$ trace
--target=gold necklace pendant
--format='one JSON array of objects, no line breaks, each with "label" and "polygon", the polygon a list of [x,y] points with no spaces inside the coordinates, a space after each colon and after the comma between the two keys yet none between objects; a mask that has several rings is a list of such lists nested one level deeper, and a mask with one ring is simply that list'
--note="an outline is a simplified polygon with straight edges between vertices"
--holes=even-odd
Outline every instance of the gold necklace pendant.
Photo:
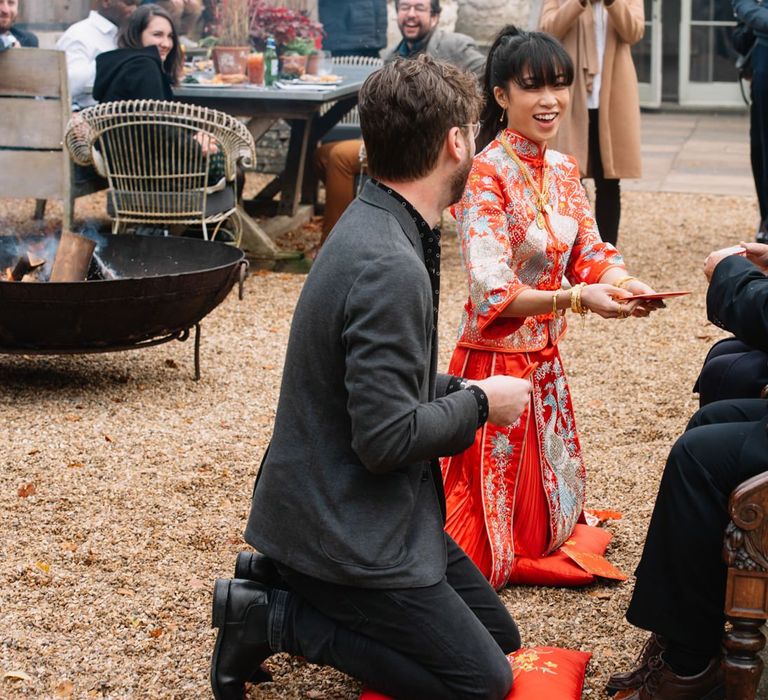
[{"label": "gold necklace pendant", "polygon": [[535,218],[538,228],[543,231],[546,230],[546,221],[544,216],[545,212],[548,216],[552,214],[552,208],[548,200],[548,175],[546,164],[544,162],[542,180],[542,189],[538,188],[530,170],[514,150],[508,140],[505,133],[502,133],[501,138],[502,145],[507,153],[519,169],[526,183],[531,189],[533,194],[535,214]]}]

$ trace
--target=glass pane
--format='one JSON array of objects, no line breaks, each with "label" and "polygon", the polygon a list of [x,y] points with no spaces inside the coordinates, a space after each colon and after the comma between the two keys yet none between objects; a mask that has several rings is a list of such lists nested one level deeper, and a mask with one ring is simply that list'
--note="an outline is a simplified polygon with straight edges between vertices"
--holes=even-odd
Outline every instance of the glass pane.
[{"label": "glass pane", "polygon": [[652,24],[651,20],[653,11],[653,0],[644,0],[645,24],[645,31],[643,39],[631,47],[631,51],[634,61],[639,82],[647,84],[651,83],[651,68]]},{"label": "glass pane", "polygon": [[692,21],[730,21],[734,20],[734,16],[732,6],[730,0],[691,0],[692,7],[691,14]]},{"label": "glass pane", "polygon": [[651,52],[652,40],[651,38],[652,32],[650,23],[646,23],[646,27],[644,36],[642,40],[631,47],[631,50],[634,61],[639,83],[651,83]]},{"label": "glass pane", "polygon": [[733,82],[737,79],[734,67],[734,52],[732,46],[732,27],[693,26],[691,31],[690,80],[694,82]]}]

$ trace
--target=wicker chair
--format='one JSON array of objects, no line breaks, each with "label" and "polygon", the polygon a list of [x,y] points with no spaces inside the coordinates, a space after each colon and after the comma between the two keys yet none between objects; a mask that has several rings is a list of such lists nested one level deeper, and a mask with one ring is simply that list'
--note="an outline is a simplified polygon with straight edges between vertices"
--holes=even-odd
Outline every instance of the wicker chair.
[{"label": "wicker chair", "polygon": [[[350,139],[361,138],[361,133],[359,123],[359,113],[356,107],[351,110],[340,120],[338,124],[331,129],[323,140],[326,142]],[[361,56],[338,56],[331,59],[332,66],[369,66],[375,69],[383,67],[383,59],[377,57]],[[331,108],[331,103],[322,113]]]},{"label": "wicker chair", "polygon": [[[224,222],[231,219],[237,246],[242,234],[237,212],[236,165],[240,158],[247,167],[255,163],[255,147],[253,139],[245,126],[230,115],[211,109],[189,104],[154,100],[132,100],[100,104],[75,114],[67,126],[66,143],[73,161],[82,165],[93,165],[109,182],[108,211],[113,218],[113,233],[120,233],[129,224],[144,226],[200,225],[206,240],[215,238]],[[200,135],[215,140],[222,155],[224,176],[218,183],[210,182],[211,155],[200,147]],[[214,226],[209,238],[208,226]]]}]

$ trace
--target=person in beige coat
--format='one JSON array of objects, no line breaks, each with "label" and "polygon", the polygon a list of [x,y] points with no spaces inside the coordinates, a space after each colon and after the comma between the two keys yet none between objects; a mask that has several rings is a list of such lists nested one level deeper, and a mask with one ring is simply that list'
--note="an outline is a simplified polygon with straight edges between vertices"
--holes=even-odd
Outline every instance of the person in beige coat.
[{"label": "person in beige coat", "polygon": [[544,0],[540,23],[541,29],[552,34],[562,42],[575,64],[576,74],[572,89],[570,114],[561,127],[555,148],[576,157],[582,176],[594,178],[596,192],[595,217],[603,240],[615,244],[617,240],[621,212],[619,179],[624,178],[639,178],[641,173],[640,134],[640,115],[637,77],[630,48],[643,37],[645,23],[643,0]]}]

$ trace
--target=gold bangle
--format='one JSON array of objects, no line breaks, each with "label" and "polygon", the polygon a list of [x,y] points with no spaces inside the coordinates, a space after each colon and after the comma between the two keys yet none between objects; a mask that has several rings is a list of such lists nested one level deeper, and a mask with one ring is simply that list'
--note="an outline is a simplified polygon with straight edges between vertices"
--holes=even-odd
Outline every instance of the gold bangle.
[{"label": "gold bangle", "polygon": [[558,292],[553,293],[552,302],[552,312],[553,316],[557,317],[558,307],[557,309],[558,296]]},{"label": "gold bangle", "polygon": [[576,313],[582,316],[585,316],[588,310],[583,305],[581,301],[581,293],[586,284],[582,282],[572,287],[571,291],[570,302],[572,312]]},{"label": "gold bangle", "polygon": [[626,284],[627,283],[632,280],[635,280],[636,278],[632,276],[625,276],[620,278],[615,282],[614,281],[613,286],[624,289]]}]

